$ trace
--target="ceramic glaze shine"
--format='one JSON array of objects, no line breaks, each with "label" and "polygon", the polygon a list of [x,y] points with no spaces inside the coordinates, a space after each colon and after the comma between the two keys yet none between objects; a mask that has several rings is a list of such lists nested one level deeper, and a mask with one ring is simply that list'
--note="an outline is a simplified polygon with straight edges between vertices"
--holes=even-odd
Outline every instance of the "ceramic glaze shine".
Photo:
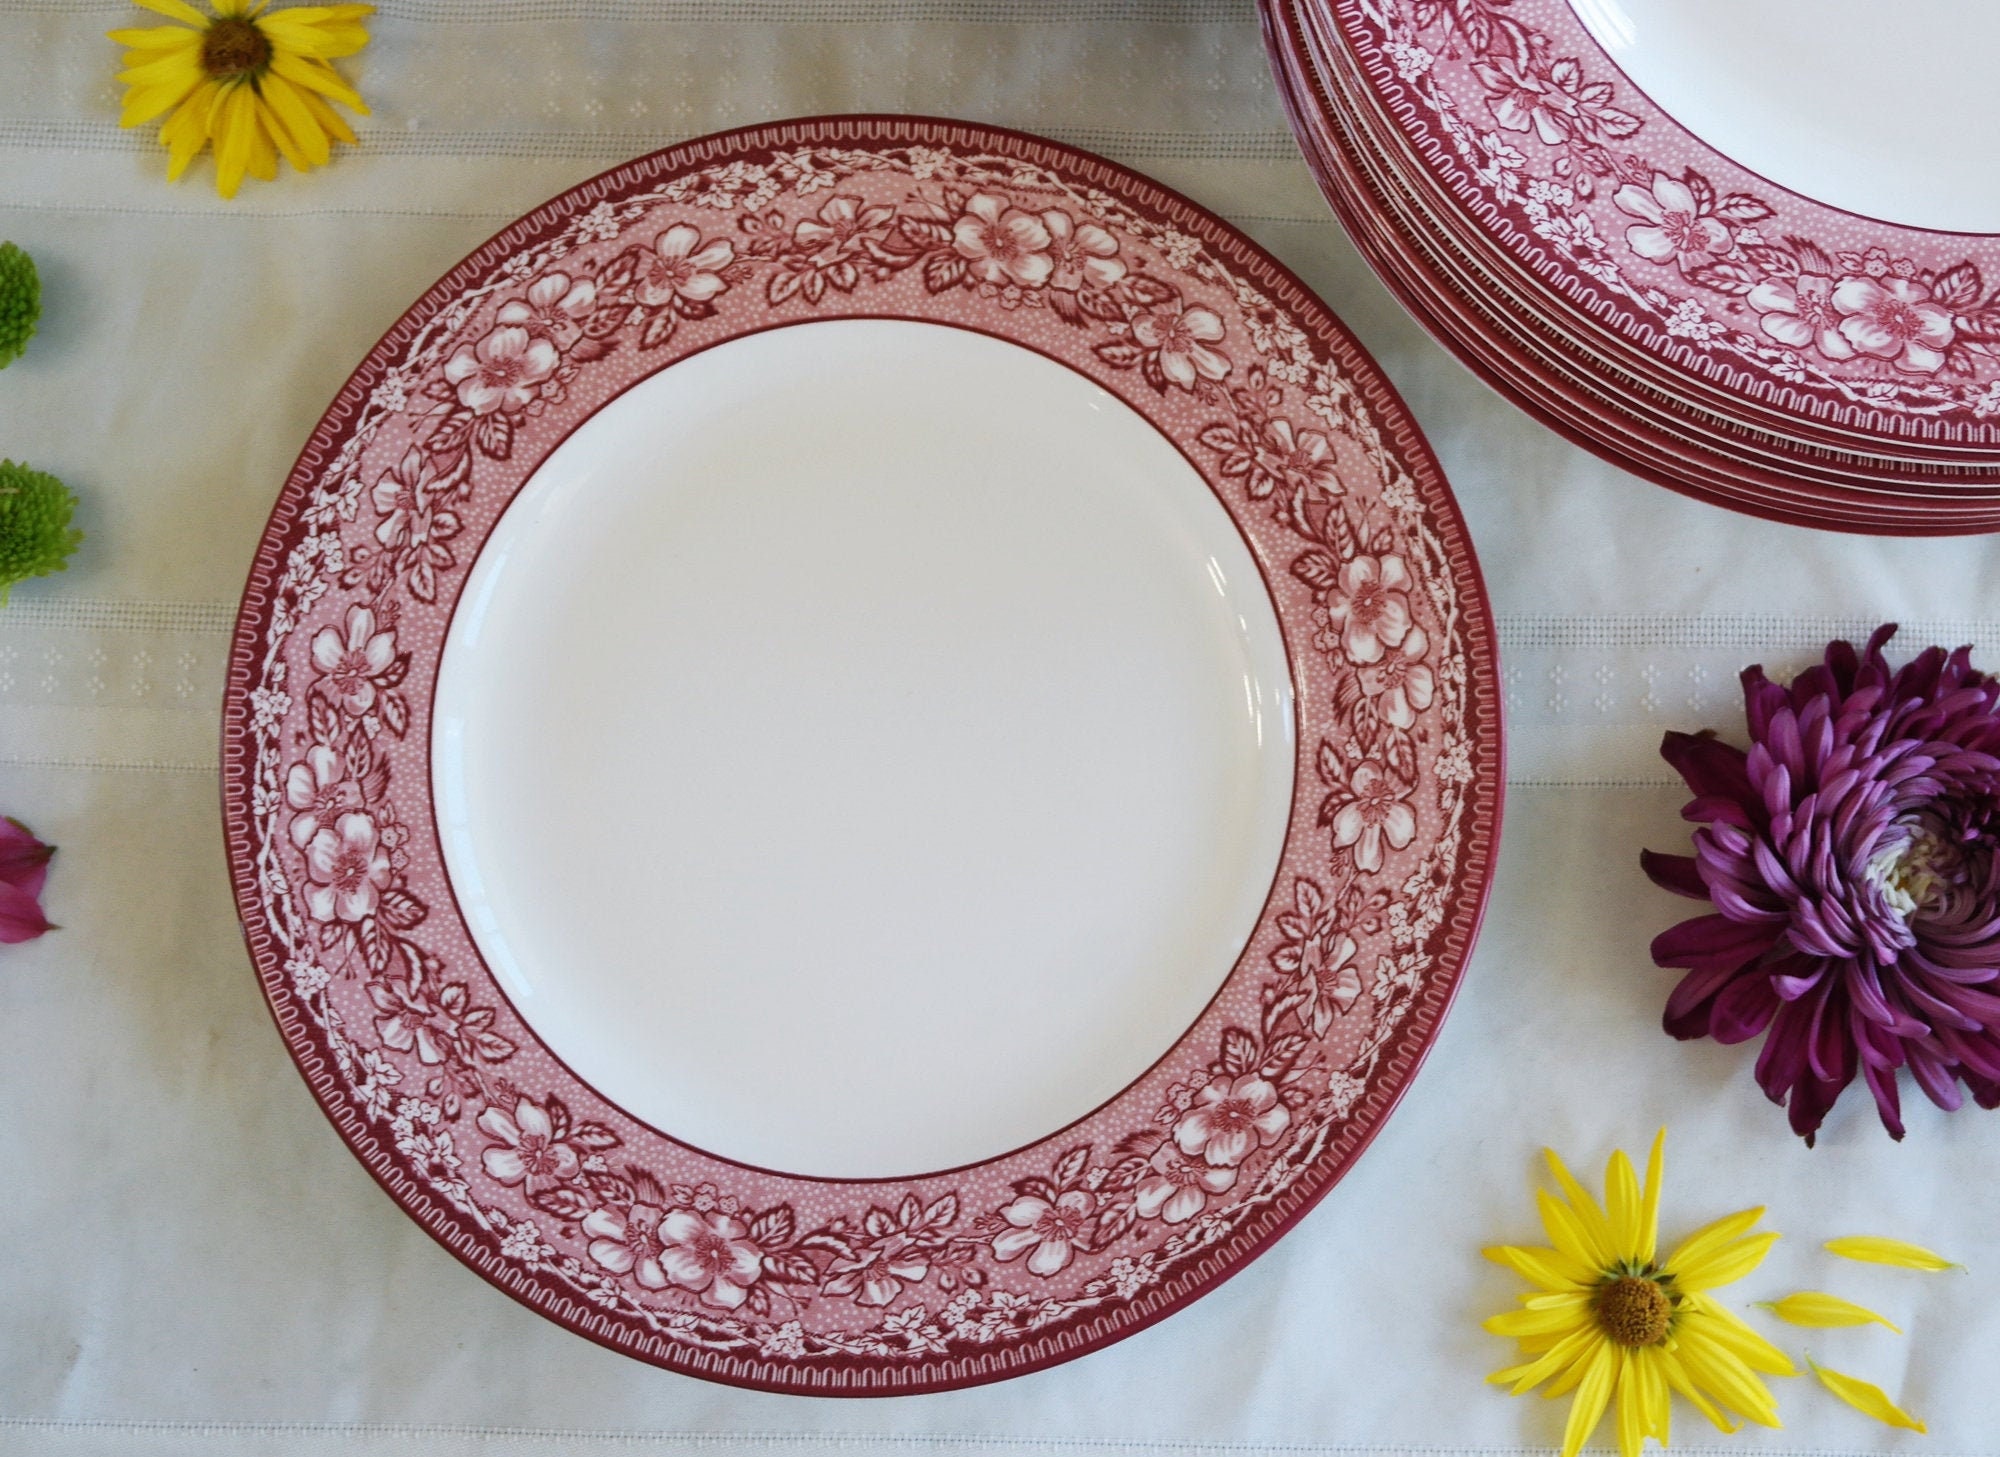
[{"label": "ceramic glaze shine", "polygon": [[1282,849],[1292,798],[1295,744],[1289,675],[1271,599],[1241,537],[1198,474],[1162,435],[1116,398],[1032,350],[962,330],[903,321],[852,320],[788,327],[724,344],[634,386],[559,446],[508,508],[471,573],[440,666],[432,744],[440,833],[458,904],[506,993],[554,1054],[630,1114],[709,1152],[787,1173],[887,1178],[979,1161],[1047,1134],[1117,1093],[1175,1041],[1220,986],[1254,926]]}]

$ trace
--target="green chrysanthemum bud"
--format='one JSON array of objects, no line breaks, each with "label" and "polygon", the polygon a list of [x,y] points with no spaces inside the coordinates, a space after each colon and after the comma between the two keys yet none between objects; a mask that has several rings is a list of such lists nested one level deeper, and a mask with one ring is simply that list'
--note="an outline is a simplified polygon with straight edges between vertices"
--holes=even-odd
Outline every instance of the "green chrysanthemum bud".
[{"label": "green chrysanthemum bud", "polygon": [[36,332],[41,306],[41,290],[39,276],[30,255],[11,242],[0,242],[0,369],[4,369],[21,355]]},{"label": "green chrysanthemum bud", "polygon": [[0,606],[5,604],[12,586],[20,581],[64,570],[68,559],[83,539],[83,532],[70,524],[77,500],[57,477],[8,460],[0,460]]}]

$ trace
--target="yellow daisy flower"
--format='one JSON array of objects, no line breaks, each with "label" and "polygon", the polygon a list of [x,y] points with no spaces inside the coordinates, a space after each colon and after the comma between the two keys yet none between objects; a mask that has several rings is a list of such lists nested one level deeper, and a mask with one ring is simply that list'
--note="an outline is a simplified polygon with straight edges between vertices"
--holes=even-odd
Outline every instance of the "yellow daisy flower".
[{"label": "yellow daisy flower", "polygon": [[180,23],[109,32],[111,39],[127,48],[118,78],[127,88],[120,124],[138,127],[166,114],[158,139],[170,150],[169,177],[174,180],[213,142],[219,193],[232,198],[246,173],[264,180],[274,179],[280,154],[301,172],[328,161],[334,140],[352,144],[357,138],[329,101],[366,115],[369,109],[329,62],[356,53],[369,42],[363,20],[375,7],[364,3],[267,8],[270,0],[210,0],[211,15],[182,0],[134,0],[137,4]]},{"label": "yellow daisy flower", "polygon": [[1670,1392],[1678,1392],[1724,1432],[1738,1429],[1730,1413],[1768,1427],[1779,1427],[1774,1398],[1758,1374],[1796,1375],[1792,1362],[1712,1297],[1711,1291],[1745,1276],[1761,1262],[1778,1235],[1751,1232],[1764,1211],[1752,1208],[1716,1221],[1685,1239],[1662,1260],[1656,1256],[1665,1130],[1653,1147],[1643,1188],[1624,1152],[1615,1152],[1607,1167],[1603,1207],[1578,1183],[1551,1149],[1544,1152],[1563,1197],[1537,1190],[1540,1214],[1553,1248],[1487,1248],[1485,1256],[1524,1275],[1536,1288],[1520,1296],[1522,1308],[1486,1320],[1487,1330],[1518,1340],[1528,1360],[1489,1377],[1518,1394],[1547,1381],[1544,1397],[1574,1393],[1561,1451],[1574,1457],[1613,1405],[1621,1454],[1636,1457],[1649,1434],[1666,1446],[1670,1432]]}]

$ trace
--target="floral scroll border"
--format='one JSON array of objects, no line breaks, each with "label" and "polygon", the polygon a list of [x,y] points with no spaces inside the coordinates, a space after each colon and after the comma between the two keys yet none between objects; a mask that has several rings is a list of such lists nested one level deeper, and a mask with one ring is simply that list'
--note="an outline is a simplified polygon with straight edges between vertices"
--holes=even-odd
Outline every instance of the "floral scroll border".
[{"label": "floral scroll border", "polygon": [[1598,47],[1564,0],[1333,0],[1330,9],[1372,90],[1426,167],[1518,258],[1586,315],[1725,391],[1838,428],[1957,446],[1991,446],[2000,440],[2000,254],[1990,237],[1906,228],[1856,216],[1795,195],[1707,149],[1637,90]]},{"label": "floral scroll border", "polygon": [[[411,309],[348,381],[294,467],[257,554],[232,648],[224,727],[224,815],[240,913],[273,1015],[323,1109],[393,1198],[463,1261],[554,1321],[640,1358],[734,1384],[839,1395],[934,1390],[1000,1378],[1079,1355],[1170,1313],[1240,1267],[1300,1217],[1362,1151],[1411,1077],[1456,986],[1484,905],[1499,821],[1499,722],[1492,628],[1463,526],[1425,445],[1375,368],[1299,282],[1210,215],[1113,165],[1015,133],[904,118],[828,118],[719,135],[638,160],[567,193],[489,241]],[[1284,882],[1259,1026],[1233,1027],[1158,1115],[1106,1148],[1060,1135],[1001,1205],[976,1214],[956,1199],[856,1195],[856,1211],[802,1232],[788,1203],[759,1210],[708,1182],[684,1186],[608,1160],[623,1141],[616,1118],[516,1087],[503,1074],[514,1030],[406,935],[426,914],[391,867],[403,844],[338,793],[389,774],[368,740],[409,725],[393,607],[312,615],[331,582],[366,591],[371,539],[397,570],[461,570],[438,523],[447,482],[417,490],[414,460],[364,484],[363,454],[428,373],[453,382],[429,408],[465,437],[467,459],[507,452],[505,413],[535,387],[561,400],[554,340],[574,348],[587,332],[580,284],[554,266],[578,238],[606,239],[705,177],[708,203],[743,219],[728,250],[677,224],[654,237],[651,285],[594,273],[632,307],[615,325],[634,340],[712,315],[715,295],[749,281],[756,210],[782,192],[812,203],[764,257],[767,296],[853,291],[838,269],[871,219],[836,187],[839,164],[974,178],[951,196],[973,230],[953,240],[952,208],[939,208],[936,246],[919,261],[880,254],[927,225],[871,234],[880,271],[920,266],[932,291],[964,287],[1009,309],[1051,280],[1041,255],[1066,258],[1077,295],[1096,290],[1106,365],[1228,410],[1199,432],[1211,484],[1269,508],[1309,542],[1292,569],[1319,601],[1317,646],[1348,664],[1337,691],[1367,750],[1319,752],[1325,869]],[[1378,964],[1380,1023],[1358,1060],[1314,1069],[1314,1040],[1361,987],[1340,915],[1360,914],[1365,885],[1403,843],[1384,785],[1435,786],[1443,831],[1399,891],[1425,908],[1413,923],[1399,898],[1376,891],[1370,916],[1395,923],[1400,956]],[[1001,206],[1008,186],[1075,200],[1074,213],[1155,248],[1166,265],[1230,290],[1256,359],[1226,385],[1221,316],[1125,272],[1103,228]],[[1162,1237],[1097,1265],[1067,1300],[1030,1298],[978,1273],[1050,1275],[1133,1234],[1144,1214]],[[365,968],[376,1039],[351,1026],[326,996],[325,947]],[[1356,447],[1383,484],[1383,516],[1339,503],[1328,430]],[[806,1330],[787,1291],[843,1298],[878,1322],[860,1331]],[[1392,600],[1407,587],[1440,640],[1425,667],[1425,631],[1410,618],[1371,628],[1350,609],[1363,593]],[[1421,773],[1407,730],[1426,717],[1452,726]],[[933,1273],[953,1297],[940,1309],[898,1297]],[[399,1060],[431,1081],[420,1096],[390,1095]],[[318,674],[292,701],[284,675],[309,659]],[[373,496],[375,531],[341,535]],[[548,1243],[532,1210],[565,1229],[565,1251]],[[536,1199],[529,1208],[492,1199],[501,1188]],[[1402,560],[1415,547],[1425,558],[1414,580]]]}]

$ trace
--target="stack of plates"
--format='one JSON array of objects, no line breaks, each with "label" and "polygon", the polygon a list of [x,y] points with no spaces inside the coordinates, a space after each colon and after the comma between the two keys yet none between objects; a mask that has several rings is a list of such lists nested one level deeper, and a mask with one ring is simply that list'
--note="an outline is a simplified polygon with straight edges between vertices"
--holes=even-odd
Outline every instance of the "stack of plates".
[{"label": "stack of plates", "polygon": [[1865,0],[1796,0],[1748,7],[1701,0],[1261,0],[1266,37],[1294,127],[1323,188],[1360,249],[1423,324],[1475,371],[1547,424],[1618,465],[1684,493],[1765,517],[1818,527],[1889,534],[1949,534],[2000,529],[2000,205],[1977,67],[2000,23],[1940,0],[1921,0],[1885,26]]}]

